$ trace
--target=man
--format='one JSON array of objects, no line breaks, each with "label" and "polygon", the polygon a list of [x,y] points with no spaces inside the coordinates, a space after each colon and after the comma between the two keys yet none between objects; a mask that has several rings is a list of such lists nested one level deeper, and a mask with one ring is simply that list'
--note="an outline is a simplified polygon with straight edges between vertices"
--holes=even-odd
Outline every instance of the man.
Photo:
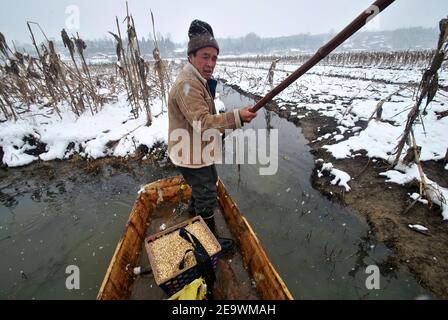
[{"label": "man", "polygon": [[[217,114],[214,103],[214,99],[217,82],[212,77],[219,53],[219,47],[210,25],[200,20],[194,20],[189,27],[188,61],[179,74],[170,92],[168,105],[169,123],[169,134],[168,153],[172,162],[178,167],[185,180],[192,188],[192,195],[189,208],[190,214],[200,214],[212,231],[216,236],[214,214],[218,206],[216,186],[217,180],[217,174],[213,159],[202,157],[202,152],[208,143],[200,139],[195,141],[194,135],[210,129],[218,130],[223,134],[225,130],[241,128],[243,124],[251,121],[257,115],[249,110],[251,106],[225,113]],[[189,143],[179,152],[178,144],[180,140],[188,137]]]}]

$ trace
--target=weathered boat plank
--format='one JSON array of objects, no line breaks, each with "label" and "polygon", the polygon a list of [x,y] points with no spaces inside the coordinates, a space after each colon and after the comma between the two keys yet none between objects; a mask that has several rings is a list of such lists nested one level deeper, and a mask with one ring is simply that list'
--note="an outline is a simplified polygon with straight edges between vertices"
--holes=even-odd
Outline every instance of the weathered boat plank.
[{"label": "weathered boat plank", "polygon": [[223,208],[222,212],[230,229],[237,240],[241,250],[244,261],[248,266],[251,274],[256,282],[257,287],[262,299],[275,300],[289,300],[293,298],[283,281],[273,266],[265,251],[251,227],[245,218],[240,212],[237,206],[228,193],[222,181],[218,180],[218,192],[220,204]]}]

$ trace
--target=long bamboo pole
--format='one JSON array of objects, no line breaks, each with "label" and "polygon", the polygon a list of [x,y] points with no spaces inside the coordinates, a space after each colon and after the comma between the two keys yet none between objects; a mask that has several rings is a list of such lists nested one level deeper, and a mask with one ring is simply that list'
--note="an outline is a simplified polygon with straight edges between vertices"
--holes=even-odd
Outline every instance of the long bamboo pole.
[{"label": "long bamboo pole", "polygon": [[273,89],[264,97],[255,104],[249,111],[256,112],[263,107],[276,96],[309,70],[360,29],[374,17],[385,9],[396,0],[376,0],[369,8],[364,11],[354,20],[332,39],[327,44],[322,47],[307,61],[299,68]]}]

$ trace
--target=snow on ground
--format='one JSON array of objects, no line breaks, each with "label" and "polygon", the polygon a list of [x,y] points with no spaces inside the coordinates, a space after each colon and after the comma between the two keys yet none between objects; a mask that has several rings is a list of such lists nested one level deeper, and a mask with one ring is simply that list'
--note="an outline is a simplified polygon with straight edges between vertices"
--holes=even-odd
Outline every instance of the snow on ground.
[{"label": "snow on ground", "polygon": [[[372,81],[372,80],[393,82],[402,83],[414,82],[416,83],[420,82],[422,74],[422,70],[417,68],[405,68],[389,69],[370,67],[350,66],[315,65],[306,75],[334,76],[354,78],[362,79],[365,81]],[[248,69],[253,69],[258,70],[263,69],[266,75],[272,62],[258,62],[253,60],[249,61],[245,61],[232,62],[228,61],[221,61],[218,63],[219,67],[224,67],[244,69],[246,73]],[[291,73],[299,67],[298,65],[280,61],[277,65],[276,70],[285,77],[287,73]],[[448,79],[448,74],[442,74],[440,80],[445,85],[447,85]]]},{"label": "snow on ground", "polygon": [[369,124],[367,128],[359,133],[360,134],[352,137],[339,143],[330,145],[325,145],[323,148],[328,150],[336,159],[340,159],[352,157],[354,155],[353,151],[366,150],[369,157],[388,159],[392,160],[388,153],[393,149],[397,142],[397,138],[402,134],[402,127],[397,127],[390,124],[373,121]]},{"label": "snow on ground", "polygon": [[[137,120],[133,116],[125,94],[120,94],[117,102],[104,105],[98,113],[92,116],[91,111],[86,111],[78,118],[70,109],[69,105],[60,105],[62,120],[55,114],[43,114],[37,105],[31,106],[31,111],[22,115],[18,121],[9,121],[0,123],[0,146],[4,151],[3,163],[10,167],[23,166],[40,159],[45,161],[57,159],[67,159],[75,153],[87,158],[98,158],[108,156],[116,156],[125,157],[134,153],[139,145],[145,145],[149,148],[157,142],[168,142],[168,116],[167,112],[160,114],[162,106],[160,101],[153,101],[152,115],[161,115],[152,118],[153,124],[149,127],[145,126],[146,122],[146,113],[142,110]],[[46,144],[46,152],[36,156],[28,154],[36,147],[30,145],[24,137],[31,136],[40,142]],[[225,107],[222,101],[217,98],[215,102],[218,110],[224,111]],[[106,146],[112,142],[117,141],[111,147]],[[68,148],[70,143],[74,148]]]},{"label": "snow on ground", "polygon": [[[70,143],[74,143],[74,150],[80,151],[80,154],[89,158],[99,158],[107,155],[122,156],[132,153],[139,144],[145,144],[149,146],[160,140],[167,141],[167,113],[153,119],[153,126],[145,127],[146,117],[145,112],[140,112],[140,116],[136,119],[131,115],[129,106],[124,95],[120,95],[117,103],[104,105],[100,111],[94,116],[87,110],[78,119],[68,106],[61,106],[62,120],[54,114],[42,116],[37,106],[32,106],[31,111],[15,123],[11,121],[0,124],[0,144],[3,148],[4,152],[3,162],[10,167],[25,165],[39,159],[46,161],[50,160],[67,158],[73,153],[66,149]],[[24,152],[34,149],[22,139],[29,134],[46,145],[46,152],[37,157],[28,155]],[[118,145],[113,149],[106,148],[106,144],[113,140],[119,140]],[[160,105],[154,105],[153,114],[160,113]]]},{"label": "snow on ground", "polygon": [[216,93],[215,106],[216,110],[218,113],[227,111],[226,110],[226,107],[222,100],[220,100],[219,93]]},{"label": "snow on ground", "polygon": [[[323,176],[323,172],[327,172],[328,173],[335,178],[331,181],[332,186],[333,185],[337,185],[345,188],[345,189],[348,193],[351,189],[348,183],[351,179],[350,175],[347,173],[341,170],[334,168],[333,164],[331,162],[329,163],[323,163],[321,168],[318,172],[318,176],[319,178]],[[324,162],[322,161],[324,160],[320,159],[319,160],[315,162]]]},{"label": "snow on ground", "polygon": [[408,226],[409,228],[421,231],[428,231],[429,229],[421,225],[417,224],[411,225],[413,224],[409,224]]},{"label": "snow on ground", "polygon": [[[405,87],[408,82],[419,83],[423,71],[415,68],[394,70],[374,68],[323,66],[316,66],[275,98],[279,106],[284,109],[291,108],[291,115],[306,119],[310,111],[315,111],[322,115],[335,118],[339,129],[332,133],[327,133],[317,139],[328,142],[323,147],[336,158],[348,158],[356,156],[360,150],[365,150],[369,157],[392,161],[394,149],[403,131],[409,109],[413,104],[414,89]],[[118,102],[105,105],[94,117],[87,111],[78,118],[70,111],[68,105],[60,105],[63,120],[53,114],[45,114],[36,106],[31,106],[30,112],[21,115],[21,119],[15,122],[11,121],[0,123],[0,146],[4,151],[3,163],[11,167],[25,165],[39,159],[44,160],[65,159],[76,153],[87,158],[97,158],[107,156],[125,156],[133,154],[140,144],[150,147],[157,141],[167,142],[168,126],[167,112],[153,118],[153,124],[149,127],[145,127],[146,117],[144,112],[135,120],[130,112],[130,107],[126,101],[124,94],[118,96]],[[414,127],[417,144],[422,146],[421,157],[422,161],[442,159],[446,152],[446,130],[448,126],[448,117],[438,120],[435,112],[447,110],[448,96],[439,93],[429,107],[422,123],[418,124]],[[215,73],[216,77],[226,80],[228,84],[239,86],[243,90],[261,96],[270,91],[271,87],[267,80],[270,63],[240,62],[223,62],[218,63]],[[371,120],[363,131],[359,125],[359,120],[367,121],[375,111],[378,102],[399,89],[403,90],[383,104],[383,112],[380,120]],[[279,62],[274,74],[273,85],[278,84],[299,66],[288,63]],[[410,177],[420,179],[420,175],[415,175],[412,167],[402,167],[402,173],[397,172],[390,180],[399,183],[406,183]],[[46,144],[46,152],[37,156],[26,154],[36,148],[27,142],[27,136]],[[337,178],[336,182],[348,189],[349,177],[333,168],[332,172]],[[152,114],[159,114],[161,109],[161,101],[153,101]],[[448,72],[441,72],[440,77],[440,85],[448,85]],[[225,106],[219,99],[215,100],[217,112],[224,111]],[[431,183],[441,194],[446,195],[448,191]],[[444,218],[448,220],[448,213],[444,208]],[[351,135],[347,140],[343,134]],[[118,142],[110,146],[113,141]]]},{"label": "snow on ground", "polygon": [[[366,151],[368,157],[379,158],[392,162],[394,158],[393,152],[404,130],[408,114],[414,103],[415,87],[409,87],[409,83],[419,84],[424,70],[416,68],[384,69],[371,67],[365,68],[358,67],[316,66],[287,88],[274,99],[282,110],[290,109],[290,115],[305,120],[309,110],[315,111],[322,115],[335,118],[338,124],[338,131],[321,135],[317,140],[328,142],[323,147],[338,159],[356,157],[361,149]],[[426,161],[443,159],[447,151],[446,134],[448,127],[448,117],[438,120],[435,112],[447,110],[448,98],[446,94],[439,91],[434,100],[427,108],[427,114],[413,127],[417,143],[421,148],[421,160]],[[217,69],[217,77],[226,80],[228,84],[238,86],[243,90],[257,95],[263,96],[271,90],[271,85],[267,82],[270,62],[246,61],[236,62],[222,61]],[[420,175],[415,174],[415,168],[403,166],[401,172],[389,173],[391,182],[403,184],[415,178],[420,181]],[[273,85],[274,87],[300,66],[281,62],[277,63]],[[363,131],[359,121],[367,122],[375,112],[378,102],[401,89],[401,91],[383,104],[381,118],[371,120]],[[444,219],[448,219],[448,210],[440,197],[434,196],[433,202],[441,205]],[[448,199],[448,189],[439,187],[435,182],[431,182],[432,187]],[[448,73],[445,69],[439,75],[441,85],[448,85]],[[343,137],[343,133],[349,133],[348,139]],[[402,155],[406,154],[406,146]]]},{"label": "snow on ground", "polygon": [[[400,163],[397,165],[396,170],[389,170],[385,172],[379,174],[388,178],[387,182],[394,182],[400,184],[405,184],[414,180],[422,181],[421,179],[418,168],[416,164],[412,164],[411,166],[407,166]],[[439,185],[425,176],[425,180],[428,186],[428,191],[427,191],[432,202],[440,206],[442,210],[442,215],[444,220],[448,220],[448,189],[440,187]]]}]

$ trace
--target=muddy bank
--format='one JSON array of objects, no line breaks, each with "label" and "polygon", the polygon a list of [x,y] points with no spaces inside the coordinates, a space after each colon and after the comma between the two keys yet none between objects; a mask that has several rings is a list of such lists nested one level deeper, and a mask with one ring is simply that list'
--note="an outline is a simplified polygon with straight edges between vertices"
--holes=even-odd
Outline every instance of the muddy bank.
[{"label": "muddy bank", "polygon": [[139,173],[141,169],[147,167],[151,169],[147,174],[154,174],[154,172],[159,171],[163,177],[163,171],[171,172],[175,172],[176,169],[166,157],[166,146],[160,145],[149,150],[140,150],[132,157],[125,158],[115,157],[108,157],[96,159],[85,159],[76,154],[68,160],[36,161],[29,165],[10,168],[4,165],[0,169],[0,202],[7,207],[13,206],[18,202],[16,198],[20,197],[26,193],[31,193],[37,197],[53,188],[60,188],[66,182],[81,184],[95,179],[95,177],[104,178],[115,176],[121,174],[127,174],[137,181],[141,180]]},{"label": "muddy bank", "polygon": [[[437,206],[431,209],[421,203],[417,203],[409,209],[412,200],[408,194],[418,192],[418,185],[411,184],[404,186],[385,182],[385,178],[378,174],[387,170],[389,164],[380,159],[368,159],[361,150],[356,158],[337,160],[321,146],[333,143],[328,141],[317,141],[318,137],[338,130],[336,121],[332,118],[321,116],[317,112],[301,109],[294,109],[297,114],[291,115],[291,107],[285,106],[287,110],[280,110],[275,103],[270,103],[267,108],[301,127],[310,147],[315,159],[322,159],[326,162],[331,162],[335,167],[348,173],[352,178],[349,183],[351,188],[351,192],[346,192],[344,188],[331,185],[331,177],[318,178],[317,172],[321,164],[317,164],[310,178],[314,187],[331,200],[342,203],[361,215],[365,218],[378,241],[382,242],[395,253],[394,262],[398,264],[407,266],[422,286],[430,291],[438,298],[448,298],[448,255],[446,251],[448,244],[448,223],[442,221],[440,210]],[[446,186],[448,175],[448,171],[444,169],[445,163],[432,161],[423,164],[428,176],[442,186]],[[429,234],[418,233],[409,228],[407,224],[421,224],[429,228]],[[238,87],[232,87],[238,91],[257,100],[261,98],[241,91]],[[359,121],[356,125],[364,128],[367,124]],[[343,137],[347,139],[352,133],[346,132]],[[300,120],[297,115],[306,115]]]}]

